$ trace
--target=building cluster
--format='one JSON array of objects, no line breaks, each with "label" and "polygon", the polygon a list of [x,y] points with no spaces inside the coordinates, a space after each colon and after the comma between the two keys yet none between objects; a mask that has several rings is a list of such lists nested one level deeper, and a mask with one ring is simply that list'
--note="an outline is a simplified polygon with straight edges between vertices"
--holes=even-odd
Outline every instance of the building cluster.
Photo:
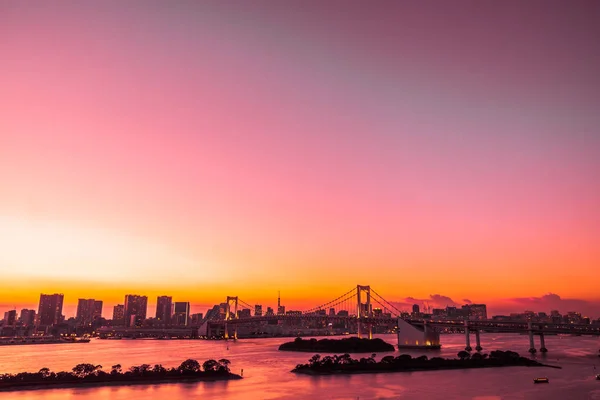
[{"label": "building cluster", "polygon": [[170,327],[177,326],[182,327],[189,326],[200,323],[203,318],[201,313],[195,314],[191,314],[189,302],[173,302],[171,296],[157,296],[156,311],[154,318],[147,318],[147,313],[148,297],[139,295],[125,295],[124,304],[114,305],[111,326],[140,327]]},{"label": "building cluster", "polygon": [[[11,310],[4,313],[4,317],[0,324],[0,336],[26,336],[34,334],[82,334],[91,333],[100,326],[132,328],[200,327],[207,321],[223,320],[234,311],[228,303],[220,303],[208,310],[205,315],[201,313],[191,314],[189,302],[174,302],[171,296],[158,296],[156,300],[156,311],[154,316],[148,317],[148,296],[129,294],[125,296],[123,304],[113,306],[112,319],[103,318],[103,301],[95,299],[78,299],[75,317],[66,319],[63,313],[64,294],[41,294],[37,312],[31,309]],[[460,307],[454,306],[421,310],[420,305],[414,304],[411,313],[403,313],[401,318],[410,319],[453,320],[488,320],[486,304],[466,304]],[[278,296],[277,309],[257,304],[251,309],[249,305],[237,309],[235,317],[239,318],[283,316],[349,317],[357,315],[357,310],[350,311],[343,309],[321,309],[308,313],[295,310],[286,310]],[[554,310],[549,313],[528,311],[506,315],[494,315],[491,320],[506,321],[522,321],[543,322],[559,324],[600,324],[600,319],[593,321],[577,312],[569,312],[563,315]],[[347,321],[335,320],[331,323],[326,323],[320,318],[310,319],[300,322],[292,318],[282,322],[274,319],[264,323],[268,325],[291,326],[295,328],[319,329],[324,328],[346,331],[352,328]],[[361,315],[393,319],[393,313],[362,303]]]},{"label": "building cluster", "polygon": [[451,320],[462,320],[466,319],[471,320],[487,320],[487,306],[484,304],[467,304],[460,307],[452,306],[448,306],[444,308],[438,308],[428,309],[422,312],[419,305],[415,304],[412,308],[412,313],[411,313],[405,317],[416,319]]},{"label": "building cluster", "polygon": [[557,310],[552,310],[549,314],[542,312],[525,311],[522,313],[512,313],[509,315],[497,315],[492,317],[493,320],[502,321],[524,321],[541,322],[557,324],[600,324],[600,317],[598,320],[594,321],[578,312],[570,311],[563,315]]},{"label": "building cluster", "polygon": [[112,319],[103,318],[103,301],[94,299],[78,299],[75,317],[67,319],[63,314],[64,294],[41,294],[37,311],[23,308],[17,316],[17,310],[10,310],[4,313],[4,318],[0,326],[0,336],[28,336],[34,334],[79,334],[90,333],[101,326],[113,326],[136,327],[148,326],[157,327],[167,327],[176,326],[180,327],[200,325],[203,319],[202,313],[190,314],[190,302],[173,302],[171,296],[159,296],[157,299],[156,318],[147,318],[147,312],[148,300],[147,296],[133,295],[126,295],[124,304],[114,305]]}]

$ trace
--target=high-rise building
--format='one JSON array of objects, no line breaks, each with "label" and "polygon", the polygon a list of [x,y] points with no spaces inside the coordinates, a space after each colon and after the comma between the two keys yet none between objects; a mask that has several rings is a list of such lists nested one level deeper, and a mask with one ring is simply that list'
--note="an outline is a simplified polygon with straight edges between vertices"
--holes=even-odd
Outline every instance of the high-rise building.
[{"label": "high-rise building", "polygon": [[418,314],[420,312],[420,308],[418,304],[414,304],[412,307],[412,313],[414,314]]},{"label": "high-rise building", "polygon": [[206,320],[216,320],[220,319],[221,315],[220,310],[221,312],[221,306],[219,305],[214,305],[212,309],[207,310],[206,315]]},{"label": "high-rise building", "polygon": [[[487,309],[485,304],[468,304],[462,306],[465,316],[472,320],[487,320]],[[536,313],[531,312],[532,315]]]},{"label": "high-rise building", "polygon": [[170,324],[171,320],[172,308],[172,297],[168,296],[157,296],[156,319],[164,324]]},{"label": "high-rise building", "polygon": [[76,314],[76,319],[80,325],[86,326],[90,326],[96,317],[98,313],[97,308],[97,303],[99,303],[100,311],[101,316],[102,301],[97,302],[95,299],[78,299],[78,302]]},{"label": "high-rise building", "polygon": [[277,315],[285,315],[285,306],[282,306],[281,303],[280,292],[278,292],[277,312]]},{"label": "high-rise building", "polygon": [[191,314],[191,325],[194,326],[199,326],[202,322],[203,318],[203,314],[201,313]]},{"label": "high-rise building", "polygon": [[247,308],[243,308],[245,309],[238,310],[238,318],[250,318],[251,316],[251,310]]},{"label": "high-rise building", "polygon": [[256,316],[262,316],[263,314],[263,312],[262,305],[255,305],[255,309],[254,314]]},{"label": "high-rise building", "polygon": [[267,307],[266,314],[264,315],[269,316],[270,316],[274,315],[274,311],[272,307]]},{"label": "high-rise building", "polygon": [[22,324],[26,326],[33,326],[35,323],[35,317],[36,315],[35,310],[26,309],[22,309],[20,313],[20,315],[19,319]]},{"label": "high-rise building", "polygon": [[147,296],[135,295],[126,295],[125,298],[124,310],[125,326],[131,327],[135,326],[137,327],[141,326],[143,322],[146,318],[147,306]]},{"label": "high-rise building", "polygon": [[16,324],[17,318],[17,314],[16,310],[11,310],[4,313],[4,325],[7,326],[13,326]]},{"label": "high-rise building", "polygon": [[40,299],[38,313],[39,321],[39,325],[44,326],[49,326],[58,323],[62,321],[62,311],[64,296],[63,294],[41,294]]},{"label": "high-rise building", "polygon": [[102,316],[103,302],[99,300],[95,300],[94,307],[93,316],[93,320],[95,320],[101,318]]},{"label": "high-rise building", "polygon": [[124,305],[119,304],[114,306],[113,311],[113,315],[112,320],[113,318],[113,325],[117,325],[125,323],[124,322]]},{"label": "high-rise building", "polygon": [[329,311],[329,316],[334,316],[336,315],[335,310],[335,308],[330,308]]},{"label": "high-rise building", "polygon": [[189,318],[190,310],[190,302],[174,302],[174,309],[173,320],[174,324],[182,326],[187,326]]},{"label": "high-rise building", "polygon": [[376,317],[381,317],[383,314],[383,310],[380,308],[374,308],[373,311],[373,316]]}]

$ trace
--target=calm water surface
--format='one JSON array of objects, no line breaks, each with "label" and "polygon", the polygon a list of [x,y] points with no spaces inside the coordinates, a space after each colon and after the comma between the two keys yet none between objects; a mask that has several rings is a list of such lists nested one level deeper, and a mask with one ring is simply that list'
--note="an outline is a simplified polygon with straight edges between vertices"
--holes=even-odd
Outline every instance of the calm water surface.
[{"label": "calm water surface", "polygon": [[[20,391],[0,394],[0,399],[42,399],[53,400],[84,399],[104,400],[135,399],[204,399],[361,399],[475,399],[480,400],[503,399],[600,399],[600,381],[595,380],[595,374],[600,373],[599,338],[549,336],[545,340],[550,352],[545,356],[536,356],[543,362],[562,366],[562,369],[516,367],[489,369],[314,377],[296,375],[289,372],[296,364],[306,362],[312,353],[277,352],[278,345],[290,339],[246,339],[227,343],[223,341],[92,340],[89,344],[10,346],[0,347],[0,373],[8,372],[35,371],[48,366],[52,371],[69,370],[77,363],[86,362],[103,365],[106,370],[118,362],[125,368],[144,363],[177,366],[186,358],[195,358],[201,362],[210,358],[226,358],[232,361],[232,371],[238,373],[244,369],[244,379],[240,381],[150,385]],[[481,334],[484,352],[496,349],[513,350],[525,355],[528,347],[527,336],[501,334]],[[443,335],[443,350],[436,352],[408,352],[413,355],[426,354],[430,356],[454,357],[464,346],[463,335]],[[533,384],[532,379],[537,376],[548,376],[551,384]],[[395,335],[380,335],[384,340],[396,344]],[[391,354],[396,353],[379,353],[376,358]]]}]

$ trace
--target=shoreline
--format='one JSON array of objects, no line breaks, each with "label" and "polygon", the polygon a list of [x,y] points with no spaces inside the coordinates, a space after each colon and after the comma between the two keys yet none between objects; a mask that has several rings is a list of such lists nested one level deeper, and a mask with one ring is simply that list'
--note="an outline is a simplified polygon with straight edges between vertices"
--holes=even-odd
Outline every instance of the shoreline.
[{"label": "shoreline", "polygon": [[473,366],[461,366],[455,367],[447,366],[420,368],[393,369],[349,370],[338,370],[321,371],[309,369],[295,370],[289,371],[294,373],[313,376],[336,375],[367,374],[380,373],[392,373],[415,372],[425,372],[430,371],[451,370],[474,369],[504,368],[511,367],[524,367],[529,368],[544,367],[557,369],[561,369],[563,367],[544,364],[537,365],[495,365]]},{"label": "shoreline", "polygon": [[64,389],[86,387],[117,386],[152,385],[164,384],[187,383],[224,381],[233,380],[237,380],[244,379],[239,375],[230,373],[227,375],[222,375],[216,374],[212,376],[201,376],[195,377],[191,376],[181,377],[173,377],[171,378],[165,377],[158,379],[151,377],[143,379],[104,381],[45,382],[36,383],[26,382],[18,383],[5,387],[0,386],[0,393],[6,392],[53,389]]},{"label": "shoreline", "polygon": [[277,350],[282,351],[319,353],[355,353],[380,353],[395,352],[395,347],[381,339],[363,339],[353,337],[341,339],[322,339],[318,340],[314,338],[306,340],[298,337],[294,341],[282,343]]}]

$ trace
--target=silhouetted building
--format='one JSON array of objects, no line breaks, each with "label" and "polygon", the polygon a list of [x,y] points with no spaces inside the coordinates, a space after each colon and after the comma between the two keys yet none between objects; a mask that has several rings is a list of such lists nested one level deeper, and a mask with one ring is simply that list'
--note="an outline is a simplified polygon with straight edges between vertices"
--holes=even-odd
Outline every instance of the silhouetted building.
[{"label": "silhouetted building", "polygon": [[279,305],[278,308],[277,314],[280,315],[285,315],[285,306],[281,305]]},{"label": "silhouetted building", "polygon": [[220,319],[220,305],[216,305],[211,309],[207,310],[206,315],[206,320],[215,320]]},{"label": "silhouetted building", "polygon": [[349,312],[346,310],[341,310],[337,312],[337,316],[343,317],[347,317],[349,316]]},{"label": "silhouetted building", "polygon": [[146,318],[147,306],[147,296],[133,295],[125,295],[124,313],[125,325],[129,327],[137,326],[137,327],[141,326],[143,322]]},{"label": "silhouetted building", "polygon": [[20,315],[19,319],[22,324],[26,326],[33,326],[35,323],[35,317],[36,315],[35,310],[26,309],[22,309],[20,313]]},{"label": "silhouetted building", "polygon": [[412,307],[412,313],[414,314],[418,314],[420,312],[420,308],[418,304],[414,304]]},{"label": "silhouetted building", "polygon": [[76,320],[79,325],[87,326],[91,326],[92,322],[96,319],[101,317],[102,311],[102,301],[98,301],[94,299],[78,299],[78,302],[76,314]]},{"label": "silhouetted building", "polygon": [[44,326],[48,326],[60,323],[62,320],[62,312],[64,296],[63,294],[41,294],[38,312],[39,321],[39,325]]},{"label": "silhouetted building", "polygon": [[335,310],[334,308],[330,308],[329,311],[329,316],[335,316]]},{"label": "silhouetted building", "polygon": [[465,314],[465,316],[472,320],[487,320],[487,309],[485,304],[468,304],[463,306],[462,307],[463,311]]},{"label": "silhouetted building", "polygon": [[246,308],[244,309],[238,310],[238,318],[250,318],[251,316],[251,310]]},{"label": "silhouetted building", "polygon": [[257,316],[262,316],[263,314],[263,312],[262,305],[255,305],[255,310],[254,315]]},{"label": "silhouetted building", "polygon": [[94,306],[93,319],[94,320],[96,320],[102,317],[103,303],[103,302],[99,300],[95,300]]},{"label": "silhouetted building", "polygon": [[191,314],[191,325],[194,326],[198,326],[202,323],[203,319],[203,314],[201,313]]},{"label": "silhouetted building", "polygon": [[265,315],[268,316],[272,316],[274,315],[274,311],[273,308],[269,307],[267,307],[267,310]]},{"label": "silhouetted building", "polygon": [[4,326],[13,326],[16,324],[17,318],[17,311],[15,310],[11,310],[4,313]]},{"label": "silhouetted building", "polygon": [[159,296],[157,299],[156,316],[156,320],[164,324],[171,324],[172,297],[168,296]]},{"label": "silhouetted building", "polygon": [[113,325],[120,325],[124,324],[124,305],[115,305],[113,308]]},{"label": "silhouetted building", "polygon": [[376,317],[381,317],[383,314],[383,312],[381,308],[374,308],[373,311],[373,316]]},{"label": "silhouetted building", "polygon": [[173,323],[177,325],[183,326],[187,326],[190,312],[190,302],[175,302],[174,305]]}]

